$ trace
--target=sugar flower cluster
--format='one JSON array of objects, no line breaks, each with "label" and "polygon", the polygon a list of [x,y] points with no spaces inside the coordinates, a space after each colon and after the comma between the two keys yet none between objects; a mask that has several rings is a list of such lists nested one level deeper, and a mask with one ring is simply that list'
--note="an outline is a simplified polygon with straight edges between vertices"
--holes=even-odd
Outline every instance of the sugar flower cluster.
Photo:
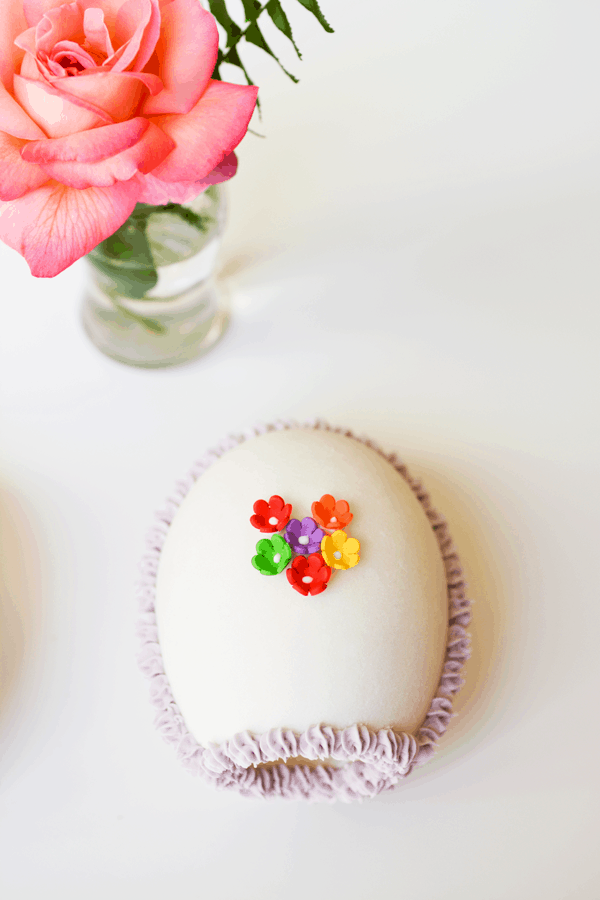
[{"label": "sugar flower cluster", "polygon": [[261,532],[274,537],[261,539],[256,545],[256,554],[252,559],[252,564],[262,575],[276,575],[287,569],[286,575],[291,586],[304,596],[318,594],[325,590],[329,582],[333,569],[346,570],[356,565],[360,558],[360,544],[357,539],[349,537],[345,530],[354,517],[346,500],[336,500],[332,495],[326,494],[312,504],[311,515],[300,520],[291,517],[292,507],[277,495],[271,496],[268,502],[262,499],[256,501],[253,506],[254,514],[250,519],[251,524]]}]

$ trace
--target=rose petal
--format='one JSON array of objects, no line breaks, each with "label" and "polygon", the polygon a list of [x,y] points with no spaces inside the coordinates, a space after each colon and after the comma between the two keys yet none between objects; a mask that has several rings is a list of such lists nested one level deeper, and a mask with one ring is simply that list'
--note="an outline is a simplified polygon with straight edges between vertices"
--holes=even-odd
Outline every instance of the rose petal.
[{"label": "rose petal", "polygon": [[78,189],[84,189],[90,186],[108,187],[118,182],[128,181],[139,172],[145,174],[155,168],[172,150],[173,142],[155,124],[147,123],[148,127],[138,142],[122,152],[105,159],[93,163],[52,161],[40,165],[49,176],[64,184]]},{"label": "rose petal", "polygon": [[64,67],[64,60],[69,59],[69,66],[73,65],[70,60],[75,60],[84,69],[95,68],[96,62],[91,55],[81,48],[79,44],[72,41],[59,41],[54,47],[51,56],[52,61],[57,62]]},{"label": "rose petal", "polygon": [[46,137],[44,133],[39,127],[27,114],[8,92],[1,83],[0,86],[0,129],[16,137],[28,140],[35,140]]},{"label": "rose petal", "polygon": [[[66,0],[23,0],[23,9],[27,24],[30,27],[36,26],[40,19],[50,10],[63,5]],[[105,14],[105,19],[109,28],[113,26],[119,9],[124,0],[78,0],[78,5],[82,11],[91,7],[101,7]],[[7,2],[7,0],[2,0],[2,2]]]},{"label": "rose petal", "polygon": [[139,202],[155,205],[163,205],[169,203],[186,203],[198,196],[209,185],[204,185],[203,182],[182,182],[168,183],[156,178],[152,172],[148,175],[144,175]]},{"label": "rose petal", "polygon": [[135,72],[131,72],[117,73],[117,75],[121,75],[129,79],[140,81],[148,90],[151,96],[153,96],[160,93],[164,88],[162,81],[159,77],[153,74],[144,72]]},{"label": "rose petal", "polygon": [[43,16],[50,10],[64,4],[64,0],[23,0],[22,5],[25,18],[29,27],[35,27]]},{"label": "rose petal", "polygon": [[0,132],[0,200],[6,201],[18,198],[29,191],[36,189],[48,181],[48,177],[38,166],[24,161],[21,155],[22,148],[26,146],[26,142],[7,134]]},{"label": "rose petal", "polygon": [[0,239],[26,257],[33,275],[40,277],[54,277],[117,230],[133,211],[139,195],[139,181],[135,178],[127,182],[120,182],[109,188],[92,187],[85,190],[77,190],[52,182],[16,200],[0,205]]},{"label": "rose petal", "polygon": [[[138,47],[132,62],[128,67],[132,71],[142,71],[155,50],[161,30],[161,15],[157,0],[150,0],[150,16],[141,33],[135,23],[142,21],[141,14],[141,8],[142,0],[128,0],[120,9],[116,20],[115,35],[117,42],[122,31],[130,31],[136,36],[134,44]],[[140,41],[136,40],[140,33]],[[143,18],[145,22],[145,13]]]},{"label": "rose petal", "polygon": [[171,183],[165,182],[155,177],[154,172],[144,177],[140,202],[156,205],[165,204],[170,202],[185,203],[197,196],[213,184],[218,184],[228,180],[234,175],[237,168],[237,159],[234,153],[230,153],[211,173],[201,180],[193,182],[184,181]]},{"label": "rose petal", "polygon": [[96,69],[92,72],[89,71],[76,77],[52,80],[53,87],[76,102],[91,104],[100,109],[113,121],[124,121],[137,114],[145,89],[152,91],[160,91],[162,85],[159,79],[155,76],[144,73],[123,73]]},{"label": "rose petal", "polygon": [[35,29],[30,29],[18,36],[19,46],[26,50],[20,68],[20,73],[23,77],[30,78],[34,80],[40,79],[44,80],[53,76],[68,77],[65,69],[58,63],[51,59],[45,54],[39,57],[35,48]]},{"label": "rose petal", "polygon": [[39,164],[58,161],[63,162],[73,161],[87,163],[98,162],[123,151],[137,143],[147,130],[150,124],[147,120],[139,117],[126,122],[103,126],[92,130],[59,138],[31,142],[24,149],[22,155],[27,162]]},{"label": "rose petal", "polygon": [[[154,95],[160,93],[164,87],[160,78],[153,74],[145,72],[120,72],[108,71],[103,67],[97,67],[80,73],[76,80],[78,82],[82,79],[86,79],[89,75],[108,76],[113,76],[113,79],[128,79],[141,82],[148,90],[150,94]],[[122,92],[124,81],[121,81],[119,87]],[[69,78],[69,84],[74,80]],[[93,93],[98,93],[97,87]],[[114,81],[115,86],[119,83]],[[115,87],[115,94],[117,92]]]},{"label": "rose petal", "polygon": [[96,8],[85,9],[84,15],[83,26],[86,40],[91,52],[98,56],[105,58],[111,56],[114,52],[109,33],[104,18],[103,10]]},{"label": "rose petal", "polygon": [[[17,100],[34,121],[40,125],[50,137],[60,137],[114,122],[112,118],[101,109],[83,101],[68,98],[66,94],[41,81],[34,81],[15,74],[14,79],[14,89]],[[79,80],[74,78],[65,80]]]},{"label": "rose petal", "polygon": [[36,40],[36,28],[31,28],[22,32],[16,37],[14,42],[16,46],[32,56],[35,57],[37,53]]},{"label": "rose petal", "polygon": [[251,86],[241,86],[212,80],[207,90],[191,112],[185,115],[158,116],[153,121],[175,140],[176,148],[154,174],[165,181],[198,180],[205,177],[234,149],[244,136],[254,109],[258,88]]},{"label": "rose petal", "polygon": [[55,45],[62,41],[70,41],[78,45],[82,44],[85,38],[83,27],[83,14],[76,3],[69,3],[48,11],[38,23],[35,30],[37,52],[42,52],[50,55]]},{"label": "rose petal", "polygon": [[104,65],[114,71],[139,70],[143,68],[154,51],[160,32],[160,14],[156,0],[125,0],[117,15],[114,32],[114,44],[117,48],[113,56],[108,58]]},{"label": "rose petal", "polygon": [[23,14],[21,3],[8,0],[0,0],[0,81],[7,89],[12,90],[13,73],[19,69],[22,55],[21,51],[14,43],[16,37],[27,29],[27,23]]},{"label": "rose petal", "polygon": [[197,0],[175,0],[163,7],[161,11],[162,20],[160,37],[155,47],[159,63],[159,74],[165,84],[165,91],[155,98],[147,98],[143,115],[155,115],[171,113],[185,114],[191,111],[202,96],[208,85],[217,60],[219,35],[214,17],[200,6]]},{"label": "rose petal", "polygon": [[123,4],[124,0],[77,0],[79,7],[84,11],[90,8],[101,8],[104,14],[104,18],[109,32],[113,36],[119,11]]},{"label": "rose petal", "polygon": [[[45,70],[43,75],[40,70],[41,64],[35,57],[28,53],[25,53],[21,66],[20,73],[24,78],[28,78],[32,80],[39,80],[50,75],[50,68],[46,66],[41,67]],[[57,64],[50,62],[51,67],[56,65],[59,70],[63,69]]]}]

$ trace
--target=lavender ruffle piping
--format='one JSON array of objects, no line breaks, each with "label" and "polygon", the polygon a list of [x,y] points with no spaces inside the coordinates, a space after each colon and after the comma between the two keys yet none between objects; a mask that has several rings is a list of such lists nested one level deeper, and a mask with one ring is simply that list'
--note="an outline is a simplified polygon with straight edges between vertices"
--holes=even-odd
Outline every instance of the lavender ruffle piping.
[{"label": "lavender ruffle piping", "polygon": [[[395,454],[387,455],[371,441],[318,420],[303,425],[291,421],[256,427],[240,436],[228,438],[219,448],[210,451],[195,464],[186,479],[177,484],[176,492],[158,516],[158,523],[148,535],[148,548],[142,562],[142,579],[139,586],[141,615],[138,632],[143,646],[138,661],[149,681],[151,701],[157,710],[155,724],[165,740],[174,746],[177,756],[189,772],[202,775],[217,787],[233,789],[246,796],[279,796],[290,799],[307,799],[315,801],[353,800],[371,797],[394,786],[416,766],[425,762],[434,754],[437,740],[446,730],[452,714],[452,698],[464,683],[460,671],[469,656],[469,636],[466,631],[470,618],[470,602],[466,597],[461,567],[444,519],[433,508],[420,482],[411,477]],[[200,745],[189,732],[175,701],[165,672],[158,638],[155,610],[155,590],[160,554],[169,527],[180,504],[198,477],[223,454],[244,441],[267,432],[297,428],[311,428],[339,433],[363,443],[387,459],[405,479],[422,505],[437,539],[444,562],[447,580],[449,625],[445,657],[439,685],[424,722],[416,736],[386,728],[375,731],[360,723],[341,730],[317,724],[300,734],[288,729],[277,728],[259,736],[244,732],[220,744]],[[333,760],[341,765],[268,764],[297,757],[312,760]]]}]

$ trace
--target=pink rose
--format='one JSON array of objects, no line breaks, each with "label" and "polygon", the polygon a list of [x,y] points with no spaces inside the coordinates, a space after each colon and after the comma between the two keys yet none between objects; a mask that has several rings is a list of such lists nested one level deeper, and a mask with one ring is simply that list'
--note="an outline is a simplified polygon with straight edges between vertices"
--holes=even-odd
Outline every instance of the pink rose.
[{"label": "pink rose", "polygon": [[0,0],[0,201],[0,238],[26,258],[34,276],[54,276],[121,227],[138,202],[157,204],[187,201],[210,185],[229,179],[235,172],[237,161],[233,151],[246,132],[256,101],[257,88],[210,80],[218,52],[218,33],[213,16],[192,0]]}]

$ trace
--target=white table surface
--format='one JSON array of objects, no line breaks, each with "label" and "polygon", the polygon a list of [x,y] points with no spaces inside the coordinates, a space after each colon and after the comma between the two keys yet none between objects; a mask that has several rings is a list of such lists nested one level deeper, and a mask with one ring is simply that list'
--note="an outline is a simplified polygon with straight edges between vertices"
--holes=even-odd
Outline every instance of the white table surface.
[{"label": "white table surface", "polygon": [[[3,246],[0,335],[1,395],[0,514],[2,522],[0,886],[4,900],[27,898],[158,900],[165,898],[373,898],[384,894],[422,900],[596,900],[600,894],[598,839],[598,456],[598,222],[598,4],[591,2],[433,0],[429,3],[386,0],[371,5],[322,0],[337,33],[328,37],[299,5],[290,12],[306,62],[281,54],[303,81],[293,87],[266,58],[250,53],[262,93],[266,141],[249,136],[240,151],[240,172],[230,187],[231,215],[220,264],[231,294],[232,325],[224,341],[202,362],[166,371],[138,371],[107,360],[88,343],[79,323],[82,263],[49,282],[33,280],[21,258]],[[328,806],[263,802],[217,793],[184,771],[154,729],[146,685],[136,667],[134,581],[152,514],[196,457],[224,436],[261,420],[318,416],[367,434],[405,457],[451,522],[474,600],[473,655],[455,718],[435,759],[394,792],[361,805]]]}]

